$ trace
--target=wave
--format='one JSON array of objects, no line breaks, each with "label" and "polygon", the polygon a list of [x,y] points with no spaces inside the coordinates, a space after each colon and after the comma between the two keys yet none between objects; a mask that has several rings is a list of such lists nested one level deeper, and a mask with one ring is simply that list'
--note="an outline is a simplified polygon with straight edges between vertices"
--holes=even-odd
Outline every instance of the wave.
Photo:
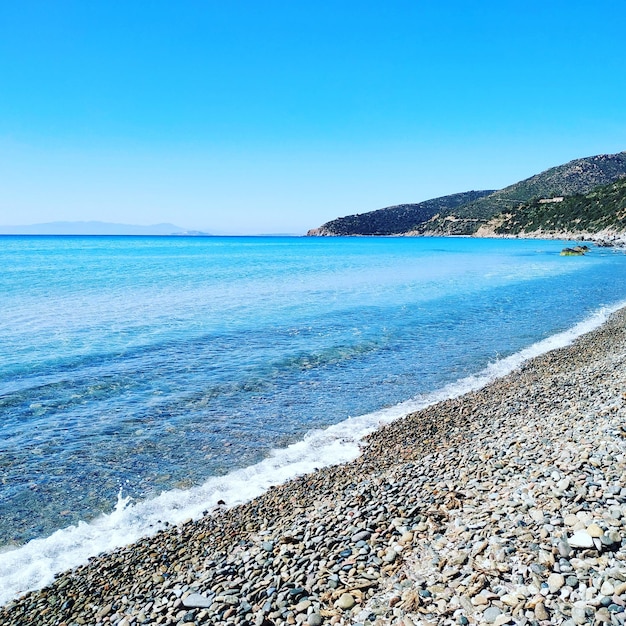
[{"label": "wave", "polygon": [[246,502],[263,493],[270,487],[323,467],[350,461],[358,456],[363,438],[383,425],[440,401],[474,391],[520,367],[528,359],[570,344],[578,337],[602,325],[610,314],[625,306],[625,301],[600,309],[570,329],[540,341],[512,355],[493,362],[480,372],[408,401],[368,414],[350,418],[322,430],[311,431],[300,441],[282,449],[276,449],[263,461],[223,476],[213,477],[200,486],[185,490],[169,490],[150,500],[134,501],[120,491],[113,513],[99,517],[89,523],[82,522],[57,531],[48,537],[35,539],[20,547],[3,550],[0,561],[0,606],[29,591],[40,589],[53,581],[56,574],[86,563],[89,557],[118,548],[155,533],[167,525],[180,523],[190,518],[196,519],[216,508],[221,500],[231,507]]}]

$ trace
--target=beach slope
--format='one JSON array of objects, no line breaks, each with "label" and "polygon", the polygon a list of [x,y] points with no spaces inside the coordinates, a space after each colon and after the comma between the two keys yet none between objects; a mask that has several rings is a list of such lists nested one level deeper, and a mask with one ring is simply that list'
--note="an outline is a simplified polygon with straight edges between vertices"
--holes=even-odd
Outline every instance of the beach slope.
[{"label": "beach slope", "polygon": [[579,338],[571,345],[528,361],[518,370],[475,392],[434,405],[377,431],[364,442],[363,454],[351,464],[326,468],[270,490],[255,501],[168,529],[58,577],[52,585],[0,608],[0,623],[5,625],[42,624],[243,624],[366,624],[523,623],[565,624],[624,623],[626,599],[626,311],[621,309],[600,328]]}]

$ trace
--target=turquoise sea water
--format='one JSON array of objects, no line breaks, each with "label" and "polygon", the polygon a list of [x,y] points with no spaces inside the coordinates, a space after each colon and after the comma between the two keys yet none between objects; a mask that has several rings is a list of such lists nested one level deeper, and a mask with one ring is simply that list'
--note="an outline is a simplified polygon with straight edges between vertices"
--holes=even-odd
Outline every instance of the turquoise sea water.
[{"label": "turquoise sea water", "polygon": [[[81,545],[80,558],[157,527],[159,523],[199,514],[222,498],[231,505],[293,474],[355,455],[361,433],[402,413],[441,390],[451,394],[458,384],[530,346],[591,319],[597,312],[626,301],[626,255],[617,250],[594,247],[586,257],[559,257],[564,241],[379,238],[0,237],[0,538],[6,570],[0,564],[0,586],[8,590],[0,601],[43,582],[59,568],[77,563],[37,558],[42,551],[68,553],[66,541]],[[13,582],[8,554],[23,564],[21,579]]]}]

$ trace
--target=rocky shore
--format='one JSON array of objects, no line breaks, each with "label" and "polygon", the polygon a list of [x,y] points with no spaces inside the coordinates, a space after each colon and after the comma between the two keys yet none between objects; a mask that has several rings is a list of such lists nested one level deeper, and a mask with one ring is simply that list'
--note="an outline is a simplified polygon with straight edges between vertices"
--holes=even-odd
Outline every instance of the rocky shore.
[{"label": "rocky shore", "polygon": [[379,430],[365,442],[362,456],[350,464],[327,468],[274,488],[252,502],[170,528],[149,539],[91,560],[87,565],[58,577],[52,586],[26,596],[0,609],[0,624],[8,626],[41,625],[222,624],[266,626],[284,624],[403,624],[622,624],[626,622],[626,311],[620,310],[600,329],[582,337],[574,344],[527,362],[521,369],[476,392],[429,407]]},{"label": "rocky shore", "polygon": [[[516,234],[504,233],[499,233],[492,227],[486,225],[480,227],[471,237],[484,238],[513,239],[534,239],[568,241],[577,241],[593,243],[599,247],[607,247],[622,248],[626,247],[626,235],[623,231],[609,230],[605,230],[597,232],[579,231],[545,231],[540,229],[535,231],[525,231]],[[433,232],[430,236],[436,236]]]}]

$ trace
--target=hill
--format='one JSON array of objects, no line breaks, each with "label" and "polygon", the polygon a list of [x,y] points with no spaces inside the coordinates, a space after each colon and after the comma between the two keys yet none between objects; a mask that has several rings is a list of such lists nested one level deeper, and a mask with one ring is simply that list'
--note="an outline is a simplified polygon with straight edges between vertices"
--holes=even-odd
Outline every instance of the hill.
[{"label": "hill", "polygon": [[[521,211],[521,205],[528,205],[540,199],[588,194],[596,187],[612,183],[626,176],[626,151],[617,154],[593,156],[574,160],[552,168],[500,190],[492,192],[470,192],[435,199],[413,205],[400,205],[363,214],[336,219],[310,231],[309,235],[358,235],[395,234],[424,235],[473,235],[497,216]],[[412,226],[409,219],[402,221],[397,216],[404,207],[420,207],[411,211]],[[472,198],[467,194],[476,194]]]},{"label": "hill", "polygon": [[493,218],[479,231],[480,235],[512,236],[539,235],[552,235],[560,233],[615,234],[626,232],[626,177],[613,183],[597,187],[587,194],[577,194],[564,198],[542,199],[518,206]]},{"label": "hill", "polygon": [[336,219],[308,232],[309,236],[339,236],[362,235],[392,235],[403,234],[426,222],[438,214],[447,213],[460,206],[469,203],[493,192],[494,191],[472,191],[450,195],[415,204],[405,204],[393,206],[362,214],[353,215]]}]

